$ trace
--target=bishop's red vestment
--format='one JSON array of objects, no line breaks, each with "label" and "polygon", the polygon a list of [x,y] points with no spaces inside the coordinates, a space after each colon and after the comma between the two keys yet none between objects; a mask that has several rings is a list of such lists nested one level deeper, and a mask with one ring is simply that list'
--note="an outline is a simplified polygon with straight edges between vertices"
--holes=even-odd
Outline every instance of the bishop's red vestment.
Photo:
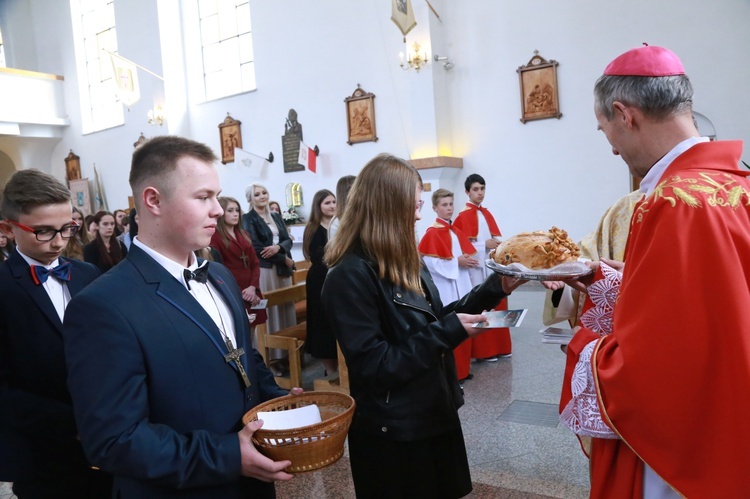
[{"label": "bishop's red vestment", "polygon": [[[743,143],[737,141],[699,143],[677,157],[664,172],[653,193],[635,207],[625,257],[626,263],[614,312],[612,334],[597,340],[591,361],[601,417],[621,439],[617,440],[594,439],[591,451],[592,497],[639,497],[642,491],[643,461],[670,486],[685,497],[741,497],[750,489],[750,474],[747,470],[747,450],[750,446],[750,427],[742,422],[750,412],[750,280],[750,184],[747,171],[738,168]],[[584,328],[572,340],[568,354],[574,356],[595,335]]]}]

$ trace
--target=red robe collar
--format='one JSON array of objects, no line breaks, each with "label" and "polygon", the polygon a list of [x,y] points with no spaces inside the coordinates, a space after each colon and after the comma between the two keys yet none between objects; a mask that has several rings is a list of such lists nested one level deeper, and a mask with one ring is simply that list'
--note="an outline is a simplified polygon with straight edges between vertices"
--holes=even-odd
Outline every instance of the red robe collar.
[{"label": "red robe collar", "polygon": [[476,250],[464,233],[454,225],[442,219],[437,218],[434,224],[428,228],[425,234],[419,243],[418,250],[423,256],[427,256],[445,259],[450,259],[457,255],[452,255],[452,245],[451,231],[457,236],[461,249],[464,254],[472,255],[476,254]]},{"label": "red robe collar", "polygon": [[484,217],[492,236],[500,236],[502,235],[493,216],[488,209],[469,202],[466,206],[459,214],[454,223],[454,224],[469,237],[475,239],[477,238],[479,230],[478,214],[481,213]]}]

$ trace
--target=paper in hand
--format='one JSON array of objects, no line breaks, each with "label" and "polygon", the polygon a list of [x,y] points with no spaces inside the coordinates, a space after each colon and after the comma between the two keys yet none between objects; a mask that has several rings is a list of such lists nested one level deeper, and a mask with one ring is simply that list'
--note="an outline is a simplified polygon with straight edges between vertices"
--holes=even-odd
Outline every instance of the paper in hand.
[{"label": "paper in hand", "polygon": [[526,309],[518,309],[514,310],[494,311],[485,312],[484,314],[487,320],[473,324],[473,327],[478,328],[492,328],[515,327],[519,327],[521,324],[528,310]]},{"label": "paper in hand", "polygon": [[261,299],[259,303],[256,305],[251,307],[251,311],[252,310],[266,309],[267,307],[268,300],[266,299]]}]

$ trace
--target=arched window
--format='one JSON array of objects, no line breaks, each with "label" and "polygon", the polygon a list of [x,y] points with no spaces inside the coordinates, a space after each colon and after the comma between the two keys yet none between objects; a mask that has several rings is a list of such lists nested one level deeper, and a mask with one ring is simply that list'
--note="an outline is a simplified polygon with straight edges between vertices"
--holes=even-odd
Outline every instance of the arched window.
[{"label": "arched window", "polygon": [[205,101],[254,90],[256,86],[249,0],[197,0],[205,94]]},{"label": "arched window", "polygon": [[89,133],[124,124],[124,116],[122,105],[116,97],[116,86],[113,79],[113,66],[108,52],[117,53],[117,43],[115,23],[114,0],[70,0],[79,87],[83,133]]},{"label": "arched window", "polygon": [[4,48],[2,37],[2,33],[0,31],[0,67],[6,67]]}]

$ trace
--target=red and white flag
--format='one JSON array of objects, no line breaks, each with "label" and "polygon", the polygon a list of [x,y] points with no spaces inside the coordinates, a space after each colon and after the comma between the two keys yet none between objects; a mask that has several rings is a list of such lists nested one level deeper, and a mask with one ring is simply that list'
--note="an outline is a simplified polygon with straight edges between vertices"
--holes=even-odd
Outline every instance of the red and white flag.
[{"label": "red and white flag", "polygon": [[301,166],[302,165],[308,170],[316,174],[316,158],[317,156],[314,150],[308,147],[307,145],[300,141],[300,146],[298,162]]}]

